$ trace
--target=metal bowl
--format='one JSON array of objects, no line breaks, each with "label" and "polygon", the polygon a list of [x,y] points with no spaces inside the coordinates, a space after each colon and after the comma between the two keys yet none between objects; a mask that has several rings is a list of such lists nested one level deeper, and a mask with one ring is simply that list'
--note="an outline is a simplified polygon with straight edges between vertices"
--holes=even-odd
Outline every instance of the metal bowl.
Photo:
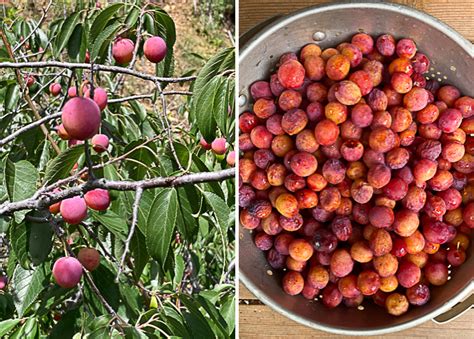
[{"label": "metal bowl", "polygon": [[[376,36],[382,33],[392,33],[396,38],[411,37],[417,42],[418,49],[428,55],[432,62],[428,76],[441,82],[454,84],[466,95],[474,96],[472,84],[474,77],[474,49],[472,44],[444,23],[426,14],[404,6],[385,3],[340,3],[311,7],[272,21],[263,28],[259,26],[241,39],[244,43],[240,50],[239,103],[241,112],[248,110],[249,85],[257,80],[268,78],[271,70],[282,53],[290,51],[296,51],[305,44],[316,41],[324,48],[349,40],[354,33],[360,31]],[[262,252],[254,246],[250,232],[240,227],[240,279],[255,296],[278,312],[302,324],[318,329],[340,334],[363,335],[382,334],[406,329],[435,318],[439,321],[445,321],[473,305],[474,277],[474,266],[473,245],[470,246],[467,262],[459,268],[452,270],[451,277],[446,285],[432,289],[431,301],[422,307],[410,307],[409,311],[398,318],[388,314],[379,307],[368,301],[363,303],[363,310],[340,307],[333,309],[325,308],[319,301],[308,301],[301,296],[292,297],[283,292],[281,286],[281,273],[271,269]]]}]

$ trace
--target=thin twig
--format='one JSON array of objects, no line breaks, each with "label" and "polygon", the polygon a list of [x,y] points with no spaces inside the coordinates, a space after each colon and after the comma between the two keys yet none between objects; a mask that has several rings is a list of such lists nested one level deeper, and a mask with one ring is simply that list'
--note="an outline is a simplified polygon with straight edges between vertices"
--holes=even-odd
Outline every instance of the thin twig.
[{"label": "thin twig", "polygon": [[[192,81],[196,79],[196,76],[178,77],[160,77],[148,74],[122,67],[98,64],[94,64],[94,69],[106,72],[119,73],[127,74],[133,76],[146,80],[154,82],[158,81],[162,82],[175,83]],[[37,61],[33,62],[0,62],[0,68],[11,68],[15,69],[30,68],[39,68],[52,67],[74,69],[88,69],[92,66],[88,63],[74,63],[54,61],[42,61],[40,62]]]},{"label": "thin twig", "polygon": [[35,121],[17,130],[9,135],[3,139],[0,140],[0,147],[14,140],[15,138],[24,133],[51,120],[61,117],[62,112],[59,112],[55,113]]},{"label": "thin twig", "polygon": [[[138,95],[120,98],[112,99],[108,100],[108,103],[119,103],[133,100],[144,99],[153,99],[153,94],[145,94],[143,95]],[[193,93],[189,91],[183,91],[173,90],[171,91],[166,91],[162,93],[162,94],[166,96],[169,95],[182,95],[191,96]]]},{"label": "thin twig", "polygon": [[117,282],[119,281],[119,277],[122,271],[125,267],[125,261],[127,254],[129,250],[130,244],[135,231],[136,226],[138,222],[139,205],[143,191],[143,187],[138,187],[135,194],[135,199],[133,204],[132,217],[132,222],[128,236],[125,243],[125,248],[123,253],[121,259],[117,274],[116,281]]},{"label": "thin twig", "polygon": [[48,4],[44,10],[43,11],[42,18],[41,16],[40,20],[34,29],[29,33],[27,37],[22,40],[13,50],[12,52],[15,53],[25,42],[29,40],[31,36],[35,33],[44,21],[49,10],[51,5],[52,5],[52,0],[50,0]]},{"label": "thin twig", "polygon": [[[44,125],[39,125],[43,133],[47,138],[51,144],[56,153],[60,155],[61,151],[56,143]],[[40,121],[41,117],[29,95],[27,88],[24,93],[25,98],[36,119]],[[15,61],[15,58],[8,40],[3,30],[4,29],[0,29],[0,34],[5,47],[10,58]],[[19,85],[24,89],[25,82],[21,75],[20,71],[16,70],[15,72],[17,79]],[[16,62],[11,63],[16,65]]]},{"label": "thin twig", "polygon": [[85,193],[96,188],[100,188],[110,190],[126,191],[137,190],[137,188],[148,189],[159,187],[175,187],[190,184],[195,184],[214,181],[220,181],[233,178],[236,170],[232,168],[213,172],[204,172],[187,174],[178,176],[164,177],[160,177],[136,181],[118,181],[108,180],[103,178],[90,180],[82,184],[68,188],[58,192],[50,192],[39,194],[36,193],[33,197],[15,202],[6,202],[0,206],[0,215],[9,214],[16,211],[30,209],[40,209],[45,208],[56,202]]}]

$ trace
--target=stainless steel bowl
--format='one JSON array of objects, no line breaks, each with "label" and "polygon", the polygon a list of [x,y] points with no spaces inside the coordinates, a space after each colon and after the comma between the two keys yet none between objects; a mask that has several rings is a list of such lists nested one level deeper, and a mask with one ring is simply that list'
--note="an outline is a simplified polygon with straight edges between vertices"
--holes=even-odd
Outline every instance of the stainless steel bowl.
[{"label": "stainless steel bowl", "polygon": [[[432,65],[428,76],[441,82],[454,84],[466,95],[474,96],[473,84],[474,78],[474,49],[472,44],[444,23],[426,14],[404,6],[386,3],[357,3],[342,3],[311,7],[277,19],[252,31],[243,38],[244,44],[240,50],[239,102],[241,112],[249,108],[249,85],[257,80],[268,78],[270,72],[282,52],[296,51],[305,44],[316,41],[324,48],[348,40],[355,32],[362,31],[374,36],[388,32],[398,38],[411,36],[417,43],[418,48],[430,57]],[[473,305],[474,277],[474,265],[473,244],[469,248],[468,258],[465,264],[452,272],[451,278],[446,285],[432,289],[431,301],[427,305],[420,307],[411,307],[407,313],[399,317],[392,316],[370,302],[363,302],[364,310],[344,308],[327,309],[319,301],[307,301],[301,296],[294,297],[284,294],[281,288],[281,274],[271,269],[262,253],[254,246],[251,235],[247,230],[240,228],[240,262],[239,267],[241,280],[260,300],[282,314],[304,325],[334,333],[357,335],[368,335],[388,333],[406,329],[435,318],[439,321],[446,321]]]}]

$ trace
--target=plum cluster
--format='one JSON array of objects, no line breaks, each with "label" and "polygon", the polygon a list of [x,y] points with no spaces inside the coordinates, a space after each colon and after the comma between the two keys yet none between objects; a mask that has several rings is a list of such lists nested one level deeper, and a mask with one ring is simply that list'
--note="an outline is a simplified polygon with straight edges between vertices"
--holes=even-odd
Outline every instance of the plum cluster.
[{"label": "plum cluster", "polygon": [[[212,141],[212,143],[208,143],[202,136],[199,143],[201,147],[205,150],[212,150],[212,152],[219,156],[222,156],[228,151],[226,138],[220,137],[217,138]],[[227,164],[232,167],[235,166],[235,151],[233,150],[227,153],[226,160]]]},{"label": "plum cluster", "polygon": [[474,99],[461,94],[456,87],[424,78],[430,67],[429,57],[418,51],[414,40],[406,38],[396,41],[392,35],[384,34],[375,39],[364,33],[357,33],[350,41],[323,50],[316,44],[305,45],[298,54],[290,52],[282,55],[275,71],[267,81],[257,81],[249,88],[254,101],[252,111],[241,113],[239,120],[240,133],[239,188],[240,222],[243,227],[253,231],[255,245],[264,252],[271,268],[285,270],[282,283],[283,290],[290,295],[301,294],[309,300],[321,295],[322,303],[331,308],[343,304],[349,307],[358,307],[366,297],[386,309],[391,315],[402,315],[412,305],[424,305],[430,298],[430,286],[444,285],[449,280],[449,268],[463,264],[469,244],[469,236],[474,226],[474,137]]},{"label": "plum cluster", "polygon": [[80,281],[83,274],[83,267],[89,271],[94,271],[100,265],[100,253],[94,248],[81,248],[77,254],[77,258],[73,257],[62,257],[56,260],[53,266],[52,273],[55,280],[58,285],[64,288],[74,288]]}]

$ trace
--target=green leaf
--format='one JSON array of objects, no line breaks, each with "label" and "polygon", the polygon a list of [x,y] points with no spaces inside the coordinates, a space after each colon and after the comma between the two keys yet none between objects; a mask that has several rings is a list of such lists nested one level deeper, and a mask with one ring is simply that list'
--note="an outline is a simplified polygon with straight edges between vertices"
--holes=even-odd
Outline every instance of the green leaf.
[{"label": "green leaf", "polygon": [[136,24],[140,14],[140,10],[138,8],[134,7],[129,11],[129,12],[125,20],[125,24],[129,27],[133,27]]},{"label": "green leaf", "polygon": [[185,266],[185,262],[182,256],[180,255],[179,255],[175,257],[175,263],[174,270],[173,285],[175,289],[179,284],[180,284],[183,277]]},{"label": "green leaf", "polygon": [[208,82],[203,88],[203,91],[197,95],[194,95],[194,116],[196,120],[199,130],[205,139],[209,141],[215,139],[216,133],[216,122],[214,118],[213,110],[216,94],[221,84],[222,78],[220,77],[215,77]]},{"label": "green leaf", "polygon": [[210,192],[203,192],[204,195],[207,202],[215,213],[220,226],[224,230],[226,230],[229,222],[229,217],[231,213],[230,209],[223,199],[214,193]]},{"label": "green leaf", "polygon": [[74,309],[64,313],[61,318],[61,319],[52,329],[50,337],[51,339],[55,339],[72,338],[75,332],[79,330],[78,323],[80,320],[80,313],[79,309]]},{"label": "green leaf", "polygon": [[145,237],[140,230],[141,229],[136,229],[131,241],[130,248],[134,261],[133,270],[134,275],[136,280],[139,280],[144,268],[148,262],[149,256],[146,245],[146,241]]},{"label": "green leaf", "polygon": [[58,57],[67,44],[78,22],[80,16],[80,12],[76,12],[71,15],[68,16],[64,22],[61,28],[61,32],[59,34],[55,43],[56,43],[56,48],[55,53],[56,57]]},{"label": "green leaf", "polygon": [[98,57],[103,55],[106,51],[112,39],[116,34],[120,27],[122,27],[122,22],[116,21],[106,28],[99,34],[95,40],[91,49],[91,60],[95,60]]},{"label": "green leaf", "polygon": [[175,227],[177,214],[177,193],[175,189],[171,188],[167,188],[160,191],[156,196],[151,208],[148,218],[147,228],[145,234],[148,251],[151,257],[157,260],[163,266],[166,261],[171,243]]},{"label": "green leaf", "polygon": [[83,32],[83,28],[82,24],[78,24],[75,28],[68,42],[67,47],[68,54],[71,59],[78,61],[83,61],[79,59],[79,57],[82,41]]},{"label": "green leaf", "polygon": [[8,86],[6,90],[4,102],[4,108],[6,112],[12,110],[17,104],[20,97],[20,87],[15,83],[8,85]]},{"label": "green leaf", "polygon": [[28,250],[31,260],[34,265],[38,265],[46,260],[52,248],[53,240],[52,241],[53,231],[51,225],[48,223],[40,223],[32,222],[27,219],[25,225],[27,230],[28,236]]},{"label": "green leaf", "polygon": [[107,212],[100,212],[92,211],[91,214],[92,218],[100,223],[116,236],[123,241],[127,239],[126,238],[128,233],[128,228],[127,221],[115,213],[110,210],[105,211]]},{"label": "green leaf", "polygon": [[28,263],[29,265],[28,258],[28,235],[26,229],[25,223],[18,224],[13,222],[10,228],[10,239],[13,249],[15,252],[18,261],[23,268],[28,269]]},{"label": "green leaf", "polygon": [[28,309],[38,297],[39,295],[49,283],[50,270],[49,265],[44,264],[39,266],[34,270],[24,270],[21,266],[17,266],[14,272],[12,280],[12,284],[15,297],[14,300],[16,309],[20,318],[22,317]]},{"label": "green leaf", "polygon": [[[9,199],[13,202],[23,200],[31,197],[36,192],[36,182],[38,178],[38,174],[36,168],[29,162],[25,160],[21,160],[16,163],[7,158],[6,162],[4,179]],[[15,219],[17,222],[21,222],[28,211],[26,210],[15,212]]]},{"label": "green leaf", "polygon": [[192,299],[186,295],[182,294],[178,297],[185,306],[189,312],[184,314],[186,320],[186,324],[190,330],[192,337],[197,338],[212,338],[216,337],[208,322],[209,320],[205,318],[203,314],[199,311],[199,305]]},{"label": "green leaf", "polygon": [[196,295],[196,300],[207,313],[213,321],[220,333],[217,337],[227,337],[227,325],[225,320],[220,313],[220,311],[207,299],[200,295],[198,295],[197,297]]},{"label": "green leaf", "polygon": [[[168,77],[173,75],[174,67],[173,47],[175,43],[176,39],[176,30],[174,22],[170,16],[164,11],[160,9],[155,11],[155,18],[158,34],[160,36],[166,41],[167,47],[167,54],[164,60],[157,64],[156,71],[157,76],[161,76]],[[163,89],[166,85],[164,83]]]},{"label": "green leaf", "polygon": [[55,182],[61,179],[68,177],[74,166],[84,151],[83,145],[79,145],[69,148],[51,160],[48,164],[46,170],[44,179],[46,183],[50,183]]},{"label": "green leaf", "polygon": [[199,97],[204,90],[205,85],[218,74],[223,71],[233,68],[235,53],[234,48],[225,48],[208,61],[204,67],[199,72],[193,88],[193,97]]},{"label": "green leaf", "polygon": [[223,79],[220,83],[215,93],[213,108],[212,109],[213,117],[217,124],[220,130],[224,133],[226,132],[226,124],[229,118],[228,111],[227,94],[229,89],[228,86],[230,79]]},{"label": "green leaf", "polygon": [[228,334],[231,335],[235,328],[235,299],[234,294],[232,294],[227,296],[226,300],[222,303],[221,309],[220,311],[227,324]]},{"label": "green leaf", "polygon": [[111,5],[102,11],[94,20],[90,29],[89,35],[89,39],[90,43],[94,43],[99,34],[103,31],[110,19],[117,11],[121,9],[124,5],[123,3],[117,3]]},{"label": "green leaf", "polygon": [[21,319],[9,319],[0,322],[0,337],[6,337],[7,334],[21,321],[23,320]]},{"label": "green leaf", "polygon": [[194,206],[198,204],[200,199],[192,200],[190,199],[190,195],[194,198],[197,194],[195,187],[177,187],[178,197],[178,207],[177,223],[177,228],[181,235],[189,242],[193,242],[196,234],[197,234],[198,227],[196,218],[192,215],[196,213],[193,212],[191,201],[193,201]]}]

